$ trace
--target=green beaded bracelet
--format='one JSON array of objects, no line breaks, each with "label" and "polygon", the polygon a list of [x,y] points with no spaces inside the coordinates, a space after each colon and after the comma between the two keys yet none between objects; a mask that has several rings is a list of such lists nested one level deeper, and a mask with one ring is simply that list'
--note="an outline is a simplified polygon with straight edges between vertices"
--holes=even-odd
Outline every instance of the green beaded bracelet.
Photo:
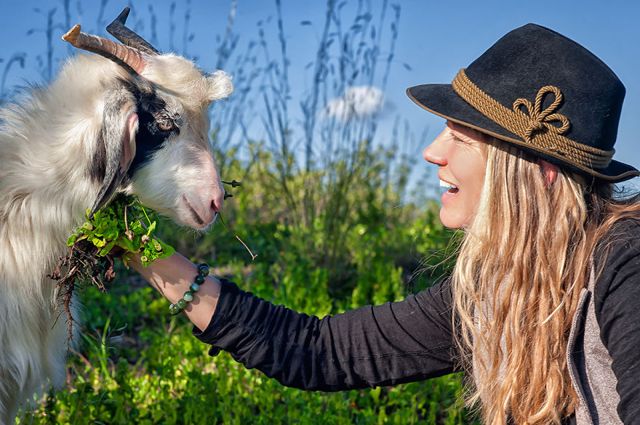
[{"label": "green beaded bracelet", "polygon": [[207,264],[203,263],[197,266],[198,270],[198,273],[190,287],[184,294],[182,298],[175,303],[169,306],[169,311],[171,315],[176,315],[183,311],[186,307],[188,303],[192,301],[195,293],[199,291],[201,283],[204,283],[206,276],[208,276],[210,268]]}]

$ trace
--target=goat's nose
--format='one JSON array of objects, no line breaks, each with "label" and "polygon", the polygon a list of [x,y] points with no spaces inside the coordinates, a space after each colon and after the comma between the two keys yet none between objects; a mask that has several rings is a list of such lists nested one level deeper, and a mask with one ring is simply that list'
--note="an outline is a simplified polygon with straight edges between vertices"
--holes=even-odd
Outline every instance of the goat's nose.
[{"label": "goat's nose", "polygon": [[211,209],[216,213],[220,212],[222,208],[224,200],[224,191],[221,193],[216,193],[211,201],[210,206]]}]

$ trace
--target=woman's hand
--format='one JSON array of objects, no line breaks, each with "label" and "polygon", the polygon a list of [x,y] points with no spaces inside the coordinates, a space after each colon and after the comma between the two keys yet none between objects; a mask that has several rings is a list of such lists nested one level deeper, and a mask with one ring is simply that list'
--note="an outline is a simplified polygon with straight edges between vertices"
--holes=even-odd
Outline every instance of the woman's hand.
[{"label": "woman's hand", "polygon": [[[129,264],[139,273],[172,304],[180,300],[193,282],[198,273],[197,266],[179,253],[175,253],[169,257],[156,260],[146,267],[143,266],[137,254]],[[220,292],[220,281],[212,276],[208,276],[191,302],[188,303],[184,311],[191,322],[201,331],[205,330],[214,314]],[[167,315],[169,310],[167,304]]]}]

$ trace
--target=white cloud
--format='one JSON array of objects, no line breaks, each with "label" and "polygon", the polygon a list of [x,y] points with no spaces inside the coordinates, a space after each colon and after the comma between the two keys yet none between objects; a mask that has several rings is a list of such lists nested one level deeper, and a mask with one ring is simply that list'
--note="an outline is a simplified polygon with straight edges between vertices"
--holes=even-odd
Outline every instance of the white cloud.
[{"label": "white cloud", "polygon": [[355,118],[363,118],[374,114],[378,112],[382,109],[384,102],[384,96],[381,90],[372,86],[353,86],[347,88],[342,96],[330,100],[326,106],[324,112],[325,116],[339,119],[345,121]]}]

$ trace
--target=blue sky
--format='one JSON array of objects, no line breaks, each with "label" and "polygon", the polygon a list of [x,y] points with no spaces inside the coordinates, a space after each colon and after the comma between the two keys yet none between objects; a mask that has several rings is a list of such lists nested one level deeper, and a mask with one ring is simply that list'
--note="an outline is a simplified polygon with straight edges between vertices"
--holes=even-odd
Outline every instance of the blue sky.
[{"label": "blue sky", "polygon": [[[458,69],[467,65],[500,37],[513,28],[532,22],[547,26],[570,37],[586,47],[606,62],[626,85],[627,92],[619,129],[616,158],[640,168],[640,24],[640,2],[630,1],[514,1],[461,1],[397,0],[401,8],[399,31],[395,54],[395,63],[384,91],[387,113],[380,115],[380,131],[389,131],[395,116],[404,117],[417,134],[427,127],[427,139],[433,138],[442,127],[444,121],[423,111],[405,97],[405,88],[416,84],[450,82]],[[2,13],[0,17],[0,57],[6,62],[14,52],[27,52],[26,69],[13,68],[7,77],[7,85],[41,80],[34,57],[45,47],[45,34],[41,32],[25,35],[30,28],[45,28],[47,9],[58,7],[57,16],[61,18],[63,0],[2,0]],[[325,1],[307,0],[282,0],[283,18],[292,68],[302,70],[315,53],[311,48],[318,40],[325,7]],[[198,55],[199,66],[209,70],[216,63],[212,40],[224,31],[230,2],[226,0],[191,0],[191,31],[195,36],[188,49]],[[236,28],[243,41],[256,38],[256,22],[275,14],[274,2],[269,0],[237,0]],[[170,1],[153,1],[158,17],[158,47],[164,51],[168,50],[168,20]],[[83,26],[95,30],[100,1],[70,1],[73,11],[81,4]],[[309,85],[309,72],[292,72],[292,96],[302,98]],[[104,21],[111,20],[128,2],[109,0],[104,9]],[[132,1],[140,14],[147,10],[149,1]],[[62,53],[65,49],[57,34],[53,39],[55,51]],[[177,16],[182,13],[185,2],[180,2],[176,9]],[[371,1],[372,8],[378,8],[382,1]],[[305,20],[312,21],[313,25],[300,25]],[[347,8],[355,5],[356,1],[348,1]],[[181,39],[181,34],[176,34],[175,40]],[[416,146],[415,156],[421,152]]]}]

